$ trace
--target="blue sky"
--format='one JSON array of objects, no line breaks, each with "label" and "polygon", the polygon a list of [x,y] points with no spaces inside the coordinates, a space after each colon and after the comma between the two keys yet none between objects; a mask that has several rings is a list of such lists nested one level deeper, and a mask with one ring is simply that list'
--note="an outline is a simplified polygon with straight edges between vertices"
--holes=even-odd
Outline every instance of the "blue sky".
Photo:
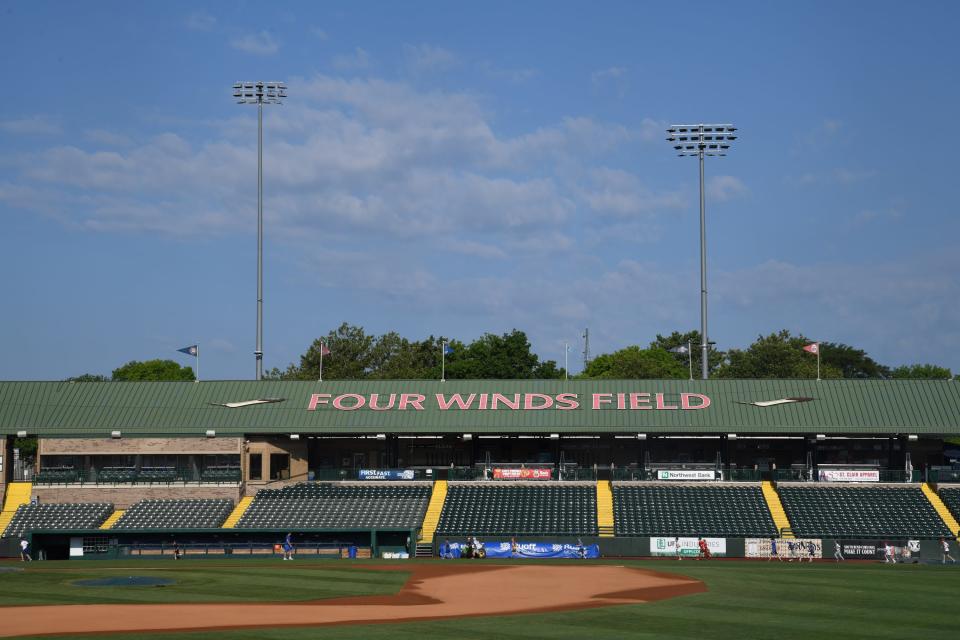
[{"label": "blue sky", "polygon": [[663,3],[617,2],[341,2],[1,2],[0,70],[6,96],[0,105],[0,216],[3,222],[2,379],[57,379],[88,372],[105,374],[131,359],[171,358],[191,365],[176,349],[199,342],[203,378],[244,379],[254,375],[256,252],[256,108],[233,104],[230,85],[239,80],[285,80],[291,97],[265,113],[265,368],[293,363],[315,338],[345,321],[377,334],[393,329],[412,339],[441,334],[469,341],[485,332],[526,331],[540,356],[562,362],[565,341],[580,351],[580,334],[589,326],[593,354],[649,342],[657,333],[699,328],[699,263],[696,159],[676,157],[663,137],[669,123],[733,122],[741,134],[730,156],[706,161],[711,338],[722,348],[741,347],[779,328],[862,348],[885,365],[932,362],[960,370],[960,294],[956,189],[960,55],[954,32],[960,5],[948,2]]}]

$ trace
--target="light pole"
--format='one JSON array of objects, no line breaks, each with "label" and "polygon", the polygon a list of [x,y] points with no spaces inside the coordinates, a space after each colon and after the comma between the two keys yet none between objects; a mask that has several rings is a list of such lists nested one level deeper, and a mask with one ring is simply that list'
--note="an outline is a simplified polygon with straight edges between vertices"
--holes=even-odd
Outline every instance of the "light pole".
[{"label": "light pole", "polygon": [[695,125],[672,125],[666,130],[670,136],[666,139],[672,143],[679,156],[699,156],[700,215],[701,300],[701,337],[702,359],[702,379],[708,379],[708,360],[709,342],[707,328],[707,291],[706,258],[705,206],[704,183],[704,156],[725,156],[732,143],[738,137],[734,134],[737,129],[732,125],[693,124]]},{"label": "light pole", "polygon": [[282,100],[287,97],[285,82],[260,82],[241,82],[233,84],[233,96],[239,104],[256,104],[258,108],[258,228],[257,251],[257,322],[255,355],[256,363],[256,380],[262,380],[263,358],[263,195],[263,174],[262,170],[263,150],[263,104],[282,104]]}]

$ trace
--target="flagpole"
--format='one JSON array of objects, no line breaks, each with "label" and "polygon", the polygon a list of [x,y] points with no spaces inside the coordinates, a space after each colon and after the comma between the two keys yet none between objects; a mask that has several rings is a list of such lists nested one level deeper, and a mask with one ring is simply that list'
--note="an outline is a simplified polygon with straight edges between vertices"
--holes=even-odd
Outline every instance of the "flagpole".
[{"label": "flagpole", "polygon": [[445,382],[445,361],[446,345],[446,341],[442,341],[441,343],[442,365],[441,382]]},{"label": "flagpole", "polygon": [[690,378],[691,382],[693,379],[692,356],[692,340],[688,340],[688,355],[689,371]]},{"label": "flagpole", "polygon": [[564,372],[565,376],[564,377],[565,381],[568,380],[568,361],[569,347],[569,343],[565,342],[564,361],[565,361]]},{"label": "flagpole", "polygon": [[817,381],[820,381],[821,378],[820,373],[820,344],[818,341],[817,346]]},{"label": "flagpole", "polygon": [[321,340],[320,349],[320,359],[319,374],[318,381],[322,381],[322,376],[324,348],[324,344]]},{"label": "flagpole", "polygon": [[199,343],[197,343],[197,356],[196,354],[197,360],[197,369],[196,382],[200,382],[200,354]]}]

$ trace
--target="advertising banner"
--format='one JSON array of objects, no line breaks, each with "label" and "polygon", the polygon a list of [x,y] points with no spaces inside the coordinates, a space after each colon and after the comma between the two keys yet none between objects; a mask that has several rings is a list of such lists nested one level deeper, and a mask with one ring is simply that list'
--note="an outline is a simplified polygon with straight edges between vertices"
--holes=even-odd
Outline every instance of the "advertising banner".
[{"label": "advertising banner", "polygon": [[358,479],[363,480],[415,480],[415,475],[414,470],[404,470],[360,469],[358,472]]},{"label": "advertising banner", "polygon": [[658,470],[657,475],[657,480],[716,480],[716,470]]},{"label": "advertising banner", "polygon": [[885,547],[888,545],[892,547],[895,561],[909,561],[920,553],[920,542],[916,540],[906,540],[900,539],[883,540],[850,539],[839,541],[845,559],[863,559],[884,560],[886,556]]},{"label": "advertising banner", "polygon": [[[786,560],[801,559],[809,559],[811,555],[810,545],[813,545],[813,558],[818,559],[823,557],[823,541],[819,539],[790,539],[776,538],[776,556]],[[772,544],[770,538],[748,538],[745,542],[745,556],[749,558],[767,558],[772,557]]]},{"label": "advertising banner", "polygon": [[518,480],[550,480],[552,477],[552,468],[493,468],[493,479]]},{"label": "advertising banner", "polygon": [[[579,559],[594,559],[600,557],[599,546],[595,544],[589,545],[583,545],[564,543],[546,543],[542,542],[530,543],[518,543],[516,550],[512,550],[510,541],[502,542],[486,542],[482,543],[487,558],[556,558]],[[442,543],[440,550],[441,557],[454,558],[460,558],[466,543],[450,543],[449,549],[445,549]]]},{"label": "advertising banner", "polygon": [[[699,546],[699,539],[695,537],[650,537],[650,550],[652,556],[669,556],[673,557],[678,555],[677,550],[679,544],[679,556],[684,557],[698,557],[700,553]],[[725,557],[727,551],[725,538],[705,538],[712,557]]]},{"label": "advertising banner", "polygon": [[820,482],[880,482],[880,470],[821,469],[818,476]]}]

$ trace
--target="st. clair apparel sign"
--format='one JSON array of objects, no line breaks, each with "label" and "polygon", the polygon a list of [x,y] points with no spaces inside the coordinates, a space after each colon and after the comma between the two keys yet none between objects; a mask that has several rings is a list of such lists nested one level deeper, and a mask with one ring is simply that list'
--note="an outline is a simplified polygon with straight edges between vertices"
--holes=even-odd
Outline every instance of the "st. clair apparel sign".
[{"label": "st. clair apparel sign", "polygon": [[423,411],[429,409],[442,411],[491,410],[523,411],[554,410],[566,411],[579,409],[583,406],[593,410],[617,410],[624,411],[647,410],[702,410],[710,407],[711,401],[708,396],[697,393],[670,394],[641,392],[622,392],[618,393],[595,393],[582,395],[575,393],[546,394],[538,393],[518,393],[514,394],[484,393],[426,394],[414,393],[367,394],[345,393],[336,395],[325,393],[315,393],[311,395],[307,410],[312,411],[325,407],[340,411],[353,411],[361,409],[376,411]]}]

